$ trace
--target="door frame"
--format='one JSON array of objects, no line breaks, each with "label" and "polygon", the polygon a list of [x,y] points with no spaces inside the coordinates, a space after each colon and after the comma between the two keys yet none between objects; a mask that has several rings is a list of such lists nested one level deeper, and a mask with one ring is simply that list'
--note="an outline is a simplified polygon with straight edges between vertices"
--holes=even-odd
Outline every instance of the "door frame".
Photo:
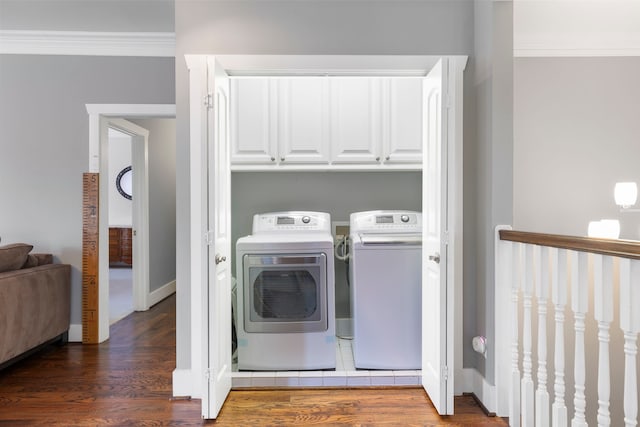
[{"label": "door frame", "polygon": [[[133,251],[134,267],[133,273],[134,299],[134,310],[143,311],[149,309],[149,237],[148,233],[149,215],[148,188],[148,130],[125,120],[140,118],[176,118],[176,107],[172,104],[86,104],[86,109],[89,115],[89,165],[88,172],[96,173],[104,177],[108,176],[108,128],[114,128],[132,136],[132,166],[139,170],[143,170],[143,174],[134,175],[133,190],[134,194],[143,194],[143,197],[133,197],[132,202],[134,226],[138,243],[134,237]],[[103,342],[109,338],[109,299],[108,220],[108,179],[101,179],[99,186],[99,240],[98,257],[99,261],[98,280],[98,341]]]},{"label": "door frame", "polygon": [[[205,235],[207,231],[206,207],[208,191],[206,183],[207,164],[203,157],[207,145],[206,125],[201,114],[193,114],[204,109],[202,95],[207,90],[206,58],[215,58],[230,76],[271,75],[295,74],[302,75],[315,75],[320,72],[344,75],[382,76],[391,74],[401,76],[425,76],[440,58],[446,57],[455,65],[452,69],[451,84],[462,84],[463,74],[467,61],[467,55],[426,55],[422,56],[384,55],[185,55],[190,80],[190,212],[191,308],[191,378],[190,397],[203,397],[201,377],[205,374],[206,362],[203,358],[203,346],[208,345],[203,326],[208,316],[206,305],[203,301],[208,280]],[[452,189],[455,201],[451,216],[454,223],[450,229],[449,241],[452,247],[454,264],[449,268],[454,285],[453,305],[455,309],[453,326],[454,332],[454,394],[461,395],[463,390],[462,341],[463,337],[462,322],[462,275],[463,267],[462,228],[463,224],[462,161],[463,146],[462,135],[462,85],[455,93],[455,99],[448,99],[450,107],[454,109],[455,131],[450,141],[454,164]]]}]

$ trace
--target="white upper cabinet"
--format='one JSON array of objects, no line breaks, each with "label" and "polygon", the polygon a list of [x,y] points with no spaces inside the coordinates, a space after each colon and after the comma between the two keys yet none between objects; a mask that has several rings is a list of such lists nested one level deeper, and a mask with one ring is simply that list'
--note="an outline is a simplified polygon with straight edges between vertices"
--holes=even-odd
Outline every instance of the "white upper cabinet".
[{"label": "white upper cabinet", "polygon": [[381,80],[377,78],[355,77],[345,77],[343,78],[334,78],[330,80],[332,161],[336,163],[378,163],[380,159],[380,154],[382,135],[382,117]]},{"label": "white upper cabinet", "polygon": [[423,131],[423,99],[422,78],[406,77],[408,78],[394,78],[386,79],[384,94],[389,97],[382,103],[385,108],[384,115],[386,128],[383,132],[383,159],[385,163],[421,163],[422,159]]},{"label": "white upper cabinet", "polygon": [[231,106],[230,118],[231,122],[231,164],[275,164],[278,157],[277,142],[277,129],[275,125],[276,111],[275,99],[272,95],[275,89],[275,81],[268,78],[243,78],[231,80],[230,102]]},{"label": "white upper cabinet", "polygon": [[329,159],[328,93],[327,78],[309,77],[296,78],[278,79],[278,88],[279,123],[278,130],[280,153],[280,162],[284,164],[293,163],[327,163]]},{"label": "white upper cabinet", "polygon": [[421,169],[422,157],[423,108],[422,77],[319,77],[303,76],[298,77],[239,77],[231,79],[231,161],[236,170],[247,169],[297,168],[307,164],[309,168],[360,169]]}]

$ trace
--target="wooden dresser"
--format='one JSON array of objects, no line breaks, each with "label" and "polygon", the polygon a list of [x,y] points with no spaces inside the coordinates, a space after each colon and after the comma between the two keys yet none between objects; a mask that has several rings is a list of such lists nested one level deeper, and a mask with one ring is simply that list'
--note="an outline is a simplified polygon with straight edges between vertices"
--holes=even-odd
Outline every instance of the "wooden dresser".
[{"label": "wooden dresser", "polygon": [[132,263],[132,228],[109,227],[109,267],[131,267]]}]

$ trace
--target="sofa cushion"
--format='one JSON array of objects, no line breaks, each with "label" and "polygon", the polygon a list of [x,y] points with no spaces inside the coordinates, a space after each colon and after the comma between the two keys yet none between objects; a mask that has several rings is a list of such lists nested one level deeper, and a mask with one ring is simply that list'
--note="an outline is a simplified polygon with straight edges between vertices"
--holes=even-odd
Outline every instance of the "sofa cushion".
[{"label": "sofa cushion", "polygon": [[37,266],[51,264],[53,263],[53,258],[52,254],[32,254],[28,254],[25,262],[22,267],[22,269],[28,268],[32,268]]},{"label": "sofa cushion", "polygon": [[3,246],[0,246],[0,272],[10,271],[20,269],[26,263],[29,252],[33,249],[32,245],[21,243],[16,243]]}]

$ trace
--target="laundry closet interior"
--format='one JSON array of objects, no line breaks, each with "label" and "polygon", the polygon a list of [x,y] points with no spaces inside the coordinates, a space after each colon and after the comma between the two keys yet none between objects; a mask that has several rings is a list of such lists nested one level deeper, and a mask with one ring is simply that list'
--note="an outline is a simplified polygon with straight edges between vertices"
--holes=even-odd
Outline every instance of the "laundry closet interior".
[{"label": "laundry closet interior", "polygon": [[[305,211],[329,213],[331,221],[330,229],[336,244],[341,243],[336,235],[336,223],[340,234],[349,226],[350,213],[377,210],[404,210],[420,212],[422,208],[422,76],[392,76],[307,75],[299,76],[230,76],[230,147],[231,179],[232,269],[235,275],[233,299],[250,284],[237,267],[242,261],[233,250],[239,238],[252,234],[253,215],[274,212]],[[240,370],[234,365],[234,386],[371,385],[371,372],[354,367],[352,344],[353,332],[347,262],[333,257],[334,275],[327,282],[334,287],[335,351],[336,364],[333,375],[330,367],[324,369],[280,363],[262,365],[259,370]],[[372,385],[419,384],[419,373],[414,369],[394,373],[392,369],[376,369]],[[240,309],[235,306],[238,351],[257,351],[253,344],[253,350],[242,348],[250,339],[242,338],[243,319],[237,316]],[[257,357],[265,357],[265,352],[278,351],[277,357],[288,358],[288,352],[305,353],[298,343],[290,343],[288,348],[275,350],[263,349]]]},{"label": "laundry closet interior", "polygon": [[[204,401],[210,401],[210,415],[217,413],[230,387],[366,386],[422,385],[443,414],[453,410],[453,387],[448,369],[461,369],[461,359],[453,357],[461,322],[453,323],[454,286],[461,286],[461,262],[457,262],[462,246],[454,227],[461,223],[462,120],[455,120],[462,110],[462,79],[466,57],[324,56],[250,57],[251,66],[235,57],[206,57],[195,55],[186,58],[190,69],[192,258],[192,271],[203,273],[202,287],[192,288],[192,324],[197,335],[202,324],[203,347],[194,344],[196,370],[200,359],[205,373]],[[430,243],[429,256],[414,253],[416,269],[429,272],[429,299],[417,294],[412,300],[418,308],[414,323],[423,327],[411,344],[420,348],[420,341],[431,343],[411,367],[359,366],[352,356],[359,340],[353,323],[368,324],[366,320],[355,321],[358,302],[379,292],[365,292],[354,274],[364,275],[368,268],[356,268],[351,254],[383,243],[379,237],[349,245],[350,270],[343,257],[334,256],[335,246],[348,236],[354,223],[352,214],[366,212],[356,224],[405,230],[413,235],[393,240],[399,251],[388,258],[383,254],[369,265],[393,282],[392,268],[403,274],[404,245],[417,247],[426,235]],[[401,327],[390,332],[384,322],[364,333],[370,342],[389,340],[406,332]],[[380,310],[367,315],[392,320],[407,311],[382,301]],[[279,296],[287,293],[296,304],[282,304]],[[399,287],[404,278],[377,289]],[[325,356],[327,345],[332,347],[332,362]],[[312,285],[326,280],[327,291]],[[232,317],[235,334],[228,333]],[[424,214],[426,231],[420,231]],[[232,345],[237,358],[231,362]],[[378,281],[375,273],[366,280]],[[300,359],[288,355],[302,352]],[[324,314],[313,312],[320,306]]]}]

